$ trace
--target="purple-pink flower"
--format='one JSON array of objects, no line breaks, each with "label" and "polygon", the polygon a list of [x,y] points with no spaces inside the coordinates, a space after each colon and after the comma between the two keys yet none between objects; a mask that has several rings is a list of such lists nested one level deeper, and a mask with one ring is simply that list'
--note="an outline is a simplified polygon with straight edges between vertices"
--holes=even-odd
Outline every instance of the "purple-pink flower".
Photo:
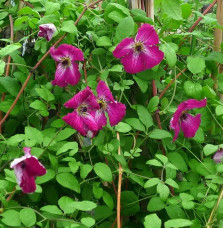
[{"label": "purple-pink flower", "polygon": [[222,162],[223,154],[223,149],[218,150],[215,154],[214,153],[213,160],[217,163],[221,163]]},{"label": "purple-pink flower", "polygon": [[175,134],[175,135],[173,139],[174,142],[177,138],[179,134],[180,130],[182,130],[184,134],[184,137],[189,138],[190,138],[194,137],[200,125],[201,121],[201,114],[196,114],[198,115],[194,116],[188,113],[189,110],[196,108],[201,108],[206,106],[207,104],[207,99],[204,99],[200,101],[194,99],[190,99],[188,100],[183,102],[179,105],[170,122],[170,127],[174,130]]},{"label": "purple-pink flower", "polygon": [[63,120],[68,124],[78,131],[81,135],[85,136],[92,137],[98,132],[98,126],[95,120],[95,114],[96,110],[100,108],[99,104],[97,103],[96,98],[93,93],[88,86],[82,91],[81,91],[74,96],[73,98],[66,102],[64,106],[67,108],[71,108],[75,110],[71,113],[70,113],[63,117]]},{"label": "purple-pink flower", "polygon": [[113,52],[114,58],[119,58],[124,66],[125,71],[132,74],[138,73],[147,69],[151,69],[153,67],[157,65],[162,61],[164,57],[164,52],[160,51],[157,45],[159,42],[159,38],[153,26],[148,24],[144,24],[138,31],[137,35],[136,35],[135,39],[131,38],[126,38],[121,41]]},{"label": "purple-pink flower", "polygon": [[103,80],[98,83],[97,90],[97,95],[98,93],[97,102],[99,103],[100,107],[100,109],[96,111],[96,113],[95,118],[98,125],[99,130],[102,129],[103,126],[107,125],[107,119],[105,115],[105,112],[107,112],[111,126],[113,126],[117,124],[122,120],[125,115],[126,111],[126,109],[125,105],[114,100],[113,96],[108,87]]},{"label": "purple-pink flower", "polygon": [[17,182],[21,188],[24,193],[32,193],[36,191],[35,177],[40,176],[46,174],[46,170],[44,166],[40,163],[36,157],[31,155],[31,148],[27,147],[24,147],[23,150],[25,154],[26,155],[16,159],[11,163],[10,167],[14,169],[17,180]]},{"label": "purple-pink flower", "polygon": [[52,82],[53,85],[57,85],[61,87],[65,87],[69,84],[71,85],[75,85],[79,82],[81,75],[79,71],[78,63],[74,62],[77,61],[84,61],[84,57],[82,51],[79,49],[71,45],[66,44],[62,44],[56,49],[53,47],[50,48],[50,53],[53,59],[58,63],[55,75],[55,79]]},{"label": "purple-pink flower", "polygon": [[54,32],[55,34],[56,28],[54,24],[43,24],[39,26],[39,30],[38,35],[40,37],[45,37],[47,41],[50,41],[52,39]]}]

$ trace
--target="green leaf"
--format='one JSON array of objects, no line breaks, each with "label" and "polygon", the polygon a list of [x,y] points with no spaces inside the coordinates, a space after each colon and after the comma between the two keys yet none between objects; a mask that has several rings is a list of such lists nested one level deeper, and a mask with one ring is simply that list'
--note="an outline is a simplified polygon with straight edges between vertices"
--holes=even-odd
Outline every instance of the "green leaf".
[{"label": "green leaf", "polygon": [[55,177],[55,171],[51,169],[47,169],[47,173],[45,175],[37,177],[36,179],[36,183],[38,184],[42,184],[46,182],[47,182]]},{"label": "green leaf", "polygon": [[37,18],[40,18],[40,16],[38,12],[34,10],[27,6],[25,7],[24,7],[20,10],[19,10],[18,14],[21,15],[32,15]]},{"label": "green leaf", "polygon": [[94,225],[95,224],[95,220],[93,218],[89,217],[83,217],[85,218],[81,218],[81,223],[88,227],[90,227]]},{"label": "green leaf", "polygon": [[37,144],[42,144],[43,140],[43,136],[42,132],[35,128],[27,126],[26,128],[25,126],[25,142],[26,146],[31,147]]},{"label": "green leaf", "polygon": [[66,196],[64,196],[60,198],[58,202],[58,204],[62,210],[63,210],[65,214],[72,213],[76,210],[76,209],[70,206],[69,207],[69,203],[75,202],[73,201],[75,200],[71,198]]},{"label": "green leaf", "polygon": [[0,85],[2,85],[6,90],[8,92],[13,96],[17,96],[17,95],[20,90],[20,86],[18,82],[15,78],[7,77],[0,77]]},{"label": "green leaf", "polygon": [[187,227],[192,225],[192,222],[190,220],[184,219],[171,219],[173,220],[168,220],[168,221],[164,223],[165,228],[176,228],[183,227]]},{"label": "green leaf", "polygon": [[64,140],[68,138],[76,132],[76,130],[69,128],[67,128],[61,131],[60,132],[56,137],[55,139],[56,141],[60,141]]},{"label": "green leaf", "polygon": [[204,148],[203,148],[205,156],[208,156],[214,153],[218,150],[218,146],[217,145],[207,144],[207,146],[206,144]]},{"label": "green leaf", "polygon": [[217,62],[221,64],[223,64],[223,53],[214,51],[212,53],[211,51],[205,59],[207,61],[213,61]]},{"label": "green leaf", "polygon": [[112,180],[112,174],[111,170],[109,166],[103,163],[96,163],[94,166],[94,170],[97,175],[104,181],[111,182]]},{"label": "green leaf", "polygon": [[215,110],[217,116],[223,115],[223,106],[222,105],[218,105]]},{"label": "green leaf", "polygon": [[138,214],[136,213],[140,211],[139,203],[139,199],[137,195],[132,191],[122,191],[121,193],[121,197],[122,213],[124,215],[133,215]]},{"label": "green leaf", "polygon": [[170,192],[170,191],[167,185],[166,185],[162,182],[160,182],[157,186],[157,193],[159,193],[161,200],[165,201],[168,197]]},{"label": "green leaf", "polygon": [[144,224],[145,228],[161,228],[161,221],[157,215],[155,214],[151,214],[145,217],[145,219]]},{"label": "green leaf", "polygon": [[2,217],[1,222],[8,226],[15,226],[19,227],[21,226],[20,215],[18,211],[12,210],[6,210],[6,211],[1,214],[1,215],[3,218]]},{"label": "green leaf", "polygon": [[23,134],[17,134],[11,137],[7,140],[7,144],[10,146],[17,146],[18,144],[19,143],[25,140],[25,135]]},{"label": "green leaf", "polygon": [[169,205],[171,206],[166,206],[165,208],[169,217],[172,219],[182,218],[186,218],[184,211],[180,208],[182,207],[178,205]]},{"label": "green leaf", "polygon": [[60,18],[58,16],[54,15],[48,15],[43,17],[38,21],[38,23],[39,25],[44,24],[51,23],[56,24],[60,24]]},{"label": "green leaf", "polygon": [[65,143],[61,148],[60,147],[56,154],[57,155],[59,155],[63,153],[69,151],[67,150],[71,150],[72,153],[75,154],[78,152],[78,146],[77,142],[67,142],[69,143]]},{"label": "green leaf", "polygon": [[110,38],[106,36],[101,36],[103,37],[99,37],[96,43],[97,46],[107,47],[112,46],[112,44]]},{"label": "green leaf", "polygon": [[118,42],[125,38],[133,35],[135,30],[135,24],[132,17],[130,16],[125,18],[119,23],[119,24],[116,29],[116,38]]},{"label": "green leaf", "polygon": [[162,9],[164,14],[168,15],[168,17],[169,17],[176,20],[182,20],[182,14],[181,5],[181,1],[179,0],[163,0],[162,3]]},{"label": "green leaf", "polygon": [[43,99],[48,102],[49,102],[55,99],[54,95],[46,88],[44,87],[40,88],[37,88],[35,89],[38,95]]},{"label": "green leaf", "polygon": [[157,110],[158,108],[159,101],[159,97],[157,96],[155,96],[151,98],[149,102],[147,107],[149,111],[149,112],[153,112]]},{"label": "green leaf", "polygon": [[33,209],[29,208],[25,208],[21,210],[20,213],[20,218],[22,223],[27,227],[33,226],[36,222],[36,215]]},{"label": "green leaf", "polygon": [[144,186],[144,188],[147,188],[152,187],[158,184],[159,182],[160,184],[160,179],[158,178],[152,178],[146,182]]},{"label": "green leaf", "polygon": [[93,169],[91,165],[89,164],[85,164],[81,166],[80,169],[80,175],[82,179],[85,179],[87,176],[91,171]]},{"label": "green leaf", "polygon": [[146,93],[148,89],[149,85],[147,81],[139,78],[140,77],[133,76],[134,80],[135,80],[139,87],[142,92],[142,93]]},{"label": "green leaf", "polygon": [[150,114],[147,109],[143,106],[141,105],[137,105],[137,112],[140,120],[146,127],[147,128],[151,127],[153,124],[153,120]]},{"label": "green leaf", "polygon": [[5,62],[1,60],[0,61],[0,76],[4,74],[5,66]]},{"label": "green leaf", "polygon": [[189,4],[183,4],[181,5],[182,13],[182,17],[185,19],[189,18],[190,14],[191,16],[192,10],[192,6]]},{"label": "green leaf", "polygon": [[162,163],[156,160],[156,159],[152,159],[148,161],[145,163],[153,166],[163,167]]},{"label": "green leaf", "polygon": [[90,211],[97,207],[98,206],[94,203],[90,201],[74,201],[76,202],[68,203],[69,208],[70,207],[72,207],[78,210],[85,211]]},{"label": "green leaf", "polygon": [[119,124],[115,126],[116,131],[123,133],[127,133],[128,132],[132,130],[130,129],[132,129],[130,125],[126,124],[127,123],[120,122]]},{"label": "green leaf", "polygon": [[49,112],[47,110],[46,103],[45,105],[42,101],[38,100],[36,100],[30,104],[30,107],[34,109],[39,110],[41,115],[44,116],[48,116],[49,114]]},{"label": "green leaf", "polygon": [[80,185],[76,178],[70,173],[59,173],[58,175],[57,173],[56,179],[59,184],[74,191],[78,193],[80,193]]},{"label": "green leaf", "polygon": [[162,200],[158,197],[152,197],[147,206],[147,210],[151,212],[159,211],[163,209],[165,206],[165,205]]},{"label": "green leaf", "polygon": [[165,156],[161,154],[156,154],[155,157],[159,159],[164,165],[168,162],[168,158]]},{"label": "green leaf", "polygon": [[196,74],[202,72],[205,68],[205,60],[203,58],[199,57],[195,57],[189,56],[187,59],[187,66],[190,71],[194,74]]},{"label": "green leaf", "polygon": [[52,13],[56,12],[60,10],[60,4],[59,3],[51,2],[46,1],[45,3],[45,7],[44,8],[46,12],[47,15],[54,14]]},{"label": "green leaf", "polygon": [[145,128],[141,121],[139,119],[135,118],[129,118],[125,120],[125,122],[132,126],[134,129],[145,132]]},{"label": "green leaf", "polygon": [[168,179],[164,182],[167,184],[175,188],[179,188],[179,186],[175,181],[171,179]]},{"label": "green leaf", "polygon": [[185,82],[183,87],[185,92],[188,96],[196,99],[200,99],[202,96],[203,89],[201,85],[199,83],[195,83],[191,81],[187,81]]},{"label": "green leaf", "polygon": [[153,130],[149,136],[150,138],[155,139],[161,139],[168,138],[172,138],[172,136],[169,131],[158,129],[154,129],[156,130]]},{"label": "green leaf", "polygon": [[113,199],[110,194],[105,191],[104,191],[102,196],[103,198],[103,200],[107,206],[111,209],[115,208],[114,207],[114,204]]},{"label": "green leaf", "polygon": [[20,48],[21,48],[21,44],[17,43],[15,43],[13,44],[8,45],[5,47],[0,49],[0,57],[6,56],[10,54]]},{"label": "green leaf", "polygon": [[61,30],[65,32],[70,33],[76,35],[77,35],[77,29],[75,25],[74,26],[74,21],[70,20],[68,21],[64,21],[61,26]]},{"label": "green leaf", "polygon": [[170,67],[174,67],[176,65],[177,59],[175,47],[176,44],[172,43],[165,43],[160,46],[160,50],[164,52],[166,60],[169,66]]},{"label": "green leaf", "polygon": [[170,154],[169,152],[167,156],[171,163],[176,166],[179,170],[183,172],[187,172],[188,170],[186,162],[185,163],[184,159],[180,153],[175,152],[171,152]]},{"label": "green leaf", "polygon": [[53,214],[59,215],[63,215],[62,211],[55,205],[46,205],[48,206],[41,207],[40,210],[43,211]]}]

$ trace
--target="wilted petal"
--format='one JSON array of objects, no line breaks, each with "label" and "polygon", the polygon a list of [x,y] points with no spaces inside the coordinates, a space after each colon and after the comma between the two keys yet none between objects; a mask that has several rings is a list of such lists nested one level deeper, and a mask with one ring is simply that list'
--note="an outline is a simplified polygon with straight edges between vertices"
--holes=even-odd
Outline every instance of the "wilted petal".
[{"label": "wilted petal", "polygon": [[63,67],[63,66],[60,62],[57,66],[56,72],[55,74],[55,78],[52,82],[52,85],[57,85],[61,87],[66,87],[67,85],[67,79],[68,73],[70,76],[70,70],[67,68]]},{"label": "wilted petal", "polygon": [[109,118],[109,119],[111,126],[113,126],[117,124],[122,120],[126,113],[126,106],[124,104],[116,102],[108,104],[108,108],[107,110]]},{"label": "wilted petal", "polygon": [[146,70],[146,66],[144,58],[144,56],[139,53],[134,53],[132,50],[130,53],[122,58],[121,61],[124,67],[125,71],[131,74],[139,73],[140,72]]},{"label": "wilted petal", "polygon": [[79,68],[77,63],[72,63],[70,67],[67,67],[66,72],[67,76],[66,74],[66,83],[74,86],[74,85],[78,84],[78,83],[80,79],[81,75],[79,71]]},{"label": "wilted petal", "polygon": [[218,163],[222,162],[223,154],[223,150],[218,150],[220,151],[217,151],[213,157],[213,160],[217,163]]},{"label": "wilted petal", "polygon": [[85,131],[84,124],[82,117],[80,117],[75,111],[73,112],[68,114],[62,118],[65,122],[79,132],[81,135],[86,136],[87,132]]},{"label": "wilted petal", "polygon": [[185,115],[184,113],[184,117],[181,121],[181,128],[184,134],[184,137],[190,138],[194,137],[196,133],[199,128],[201,121],[201,114],[197,114],[196,116],[192,116],[192,115],[186,113]]},{"label": "wilted petal", "polygon": [[180,131],[180,124],[178,120],[177,122],[172,120],[175,120],[172,118],[170,122],[170,126],[172,130],[173,129],[175,134],[173,140],[173,142],[177,139]]},{"label": "wilted petal", "polygon": [[38,161],[38,159],[33,156],[29,158],[28,158],[24,161],[24,165],[23,165],[27,172],[30,176],[34,176],[34,177],[38,176],[42,176],[42,175],[46,174],[46,170],[44,166]]},{"label": "wilted petal", "polygon": [[38,36],[43,37],[44,37],[48,40],[46,41],[50,41],[52,38],[52,37],[56,30],[56,28],[54,24],[43,24],[39,26],[40,32],[39,30]]},{"label": "wilted petal", "polygon": [[101,130],[103,127],[104,126],[108,125],[107,124],[107,119],[103,110],[101,109],[99,110],[97,110],[95,114],[95,120],[98,126],[98,130]]},{"label": "wilted petal", "polygon": [[158,46],[153,46],[151,47],[145,47],[145,51],[141,53],[143,56],[143,61],[145,65],[146,70],[147,69],[150,69],[157,65],[162,61],[164,57],[164,53],[161,51],[160,51]]},{"label": "wilted petal", "polygon": [[204,99],[199,101],[199,100],[194,99],[190,99],[181,103],[182,104],[186,105],[185,106],[185,110],[190,110],[196,108],[201,108],[206,106],[207,104],[207,100],[206,98]]},{"label": "wilted petal", "polygon": [[132,50],[133,50],[134,40],[133,38],[126,38],[122,40],[117,46],[113,52],[114,57],[116,58],[120,58],[126,55]]},{"label": "wilted petal", "polygon": [[97,93],[99,98],[105,98],[106,101],[113,101],[114,103],[114,99],[112,93],[111,93],[109,88],[104,81],[99,81],[98,85],[97,86]]},{"label": "wilted petal", "polygon": [[148,45],[155,45],[159,43],[159,38],[154,28],[154,27],[149,24],[145,24],[140,27],[142,28],[139,28],[136,38],[136,41],[140,41],[145,44]]}]

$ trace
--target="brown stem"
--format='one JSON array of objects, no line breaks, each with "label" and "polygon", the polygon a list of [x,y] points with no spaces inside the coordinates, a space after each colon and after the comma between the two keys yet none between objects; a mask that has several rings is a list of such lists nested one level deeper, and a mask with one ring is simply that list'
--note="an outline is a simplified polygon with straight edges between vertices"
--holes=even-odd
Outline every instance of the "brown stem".
[{"label": "brown stem", "polygon": [[[175,78],[173,78],[161,93],[159,96],[159,98],[160,100],[171,85],[172,85],[175,80]],[[181,72],[176,75],[176,79],[180,77],[187,69],[188,68],[184,68]]]},{"label": "brown stem", "polygon": [[215,205],[212,210],[210,216],[206,225],[207,228],[212,228],[212,224],[211,224],[214,217],[216,211],[222,199],[223,195],[223,186],[222,188],[216,204]]},{"label": "brown stem", "polygon": [[[117,228],[121,228],[121,192],[122,180],[122,176],[123,170],[121,165],[119,162],[119,169],[118,186],[117,202]],[[118,155],[122,154],[121,153],[121,147],[119,144],[118,151]],[[120,144],[120,136],[118,131],[117,133],[117,139],[119,142]]]},{"label": "brown stem", "polygon": [[34,7],[31,3],[24,0],[21,1],[23,2],[28,6],[31,8],[35,8]]},{"label": "brown stem", "polygon": [[114,228],[117,222],[117,217],[111,226],[111,228]]},{"label": "brown stem", "polygon": [[[13,20],[11,14],[9,16],[10,25],[11,43],[13,42],[14,37],[13,24]],[[8,56],[7,64],[6,69],[5,76],[8,76],[10,71],[10,68],[11,56]],[[5,99],[5,93],[3,93],[2,96],[1,101],[4,101]],[[0,111],[0,122],[2,119],[2,111]],[[0,135],[2,132],[2,127],[0,124]]]},{"label": "brown stem", "polygon": [[[32,70],[26,79],[21,89],[15,99],[13,103],[2,120],[0,122],[0,126],[2,126],[5,121],[15,106],[20,97],[27,85],[32,75],[39,66],[43,61],[49,54],[49,52],[50,54],[49,49],[45,54],[37,63],[33,68]],[[77,25],[78,23],[81,19],[88,8],[90,8],[96,4],[104,0],[98,0],[92,3],[87,6],[85,6],[82,12],[77,19],[74,24]],[[64,34],[63,36],[58,39],[52,47],[54,47],[60,43],[64,38],[67,34]]]}]

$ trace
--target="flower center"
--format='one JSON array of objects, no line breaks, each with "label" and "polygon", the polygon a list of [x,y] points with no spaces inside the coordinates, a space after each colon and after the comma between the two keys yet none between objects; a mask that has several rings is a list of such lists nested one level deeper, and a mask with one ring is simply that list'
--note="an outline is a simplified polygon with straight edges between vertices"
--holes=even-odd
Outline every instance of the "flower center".
[{"label": "flower center", "polygon": [[61,60],[62,65],[65,69],[66,68],[71,66],[71,59],[68,57],[62,57]]},{"label": "flower center", "polygon": [[181,120],[186,120],[187,118],[187,112],[183,112],[181,116],[180,117]]},{"label": "flower center", "polygon": [[83,116],[87,114],[88,108],[86,104],[84,104],[80,105],[77,109],[77,113],[81,116]]},{"label": "flower center", "polygon": [[21,163],[21,167],[23,170],[26,166],[25,162],[23,160]]},{"label": "flower center", "polygon": [[100,99],[97,99],[97,101],[100,107],[100,109],[106,110],[107,109],[107,105],[106,101],[102,98],[98,98]]},{"label": "flower center", "polygon": [[135,52],[138,52],[139,53],[143,51],[144,49],[143,43],[139,42],[138,42],[134,44],[134,48]]}]

